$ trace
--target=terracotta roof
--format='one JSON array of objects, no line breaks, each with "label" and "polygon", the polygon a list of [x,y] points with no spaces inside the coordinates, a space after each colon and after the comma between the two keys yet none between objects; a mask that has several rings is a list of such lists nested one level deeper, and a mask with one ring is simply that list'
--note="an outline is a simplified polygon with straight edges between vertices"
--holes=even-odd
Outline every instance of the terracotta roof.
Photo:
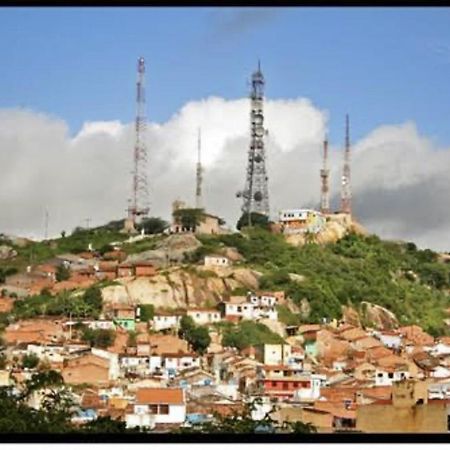
[{"label": "terracotta roof", "polygon": [[247,301],[247,297],[245,296],[230,296],[230,298],[224,303],[234,304],[238,305],[239,304],[246,303]]},{"label": "terracotta roof", "polygon": [[298,332],[301,334],[308,332],[316,332],[320,330],[321,328],[321,326],[317,324],[303,324],[305,325],[301,325],[298,329]]},{"label": "terracotta roof", "polygon": [[133,263],[135,267],[154,267],[156,266],[152,263],[148,261],[134,261]]},{"label": "terracotta roof", "polygon": [[199,308],[193,307],[195,308],[189,308],[187,309],[187,313],[192,312],[201,312],[216,313],[220,313],[220,311],[216,309],[212,308]]},{"label": "terracotta roof", "polygon": [[142,388],[138,390],[136,396],[136,404],[184,404],[183,390],[179,388]]},{"label": "terracotta roof", "polygon": [[339,336],[346,340],[351,341],[364,337],[367,337],[367,333],[363,330],[360,328],[355,327],[347,330],[341,331],[339,334]]},{"label": "terracotta roof", "polygon": [[376,348],[371,348],[367,350],[367,359],[371,361],[374,361],[384,357],[393,355],[392,351],[384,347],[374,347]]},{"label": "terracotta roof", "polygon": [[314,403],[314,408],[321,411],[328,412],[335,417],[350,419],[356,419],[356,409],[346,409],[343,404],[331,402],[318,401]]},{"label": "terracotta roof", "polygon": [[381,347],[383,347],[383,344],[379,340],[375,338],[370,336],[366,336],[355,340],[354,343],[361,348],[366,349]]}]

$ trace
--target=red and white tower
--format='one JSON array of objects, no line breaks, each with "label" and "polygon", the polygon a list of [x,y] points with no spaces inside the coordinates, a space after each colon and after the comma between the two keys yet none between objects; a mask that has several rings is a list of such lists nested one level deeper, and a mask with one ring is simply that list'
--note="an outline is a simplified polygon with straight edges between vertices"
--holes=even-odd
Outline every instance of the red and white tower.
[{"label": "red and white tower", "polygon": [[326,135],[323,145],[323,165],[320,171],[321,183],[321,191],[320,210],[323,214],[327,214],[330,212],[329,189],[329,180],[328,157],[328,139]]}]

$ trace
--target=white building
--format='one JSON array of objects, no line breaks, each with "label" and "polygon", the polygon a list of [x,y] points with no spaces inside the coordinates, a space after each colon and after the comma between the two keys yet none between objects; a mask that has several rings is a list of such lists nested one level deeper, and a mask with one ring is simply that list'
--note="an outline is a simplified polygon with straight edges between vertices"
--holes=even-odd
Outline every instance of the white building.
[{"label": "white building", "polygon": [[400,348],[402,343],[402,339],[400,335],[393,332],[378,332],[378,331],[373,333],[375,337],[377,337],[382,343],[385,347],[392,349],[396,349]]},{"label": "white building", "polygon": [[192,318],[194,322],[198,325],[204,325],[212,323],[221,322],[221,316],[220,312],[214,309],[193,308],[195,309],[187,309],[187,315]]},{"label": "white building", "polygon": [[270,366],[274,366],[287,365],[291,358],[292,353],[292,349],[291,345],[287,344],[263,344],[255,346],[255,355],[256,359],[265,365]]},{"label": "white building", "polygon": [[126,424],[127,428],[142,427],[154,428],[157,424],[181,424],[185,422],[186,418],[186,407],[185,394],[183,390],[179,388],[142,388],[137,391],[133,413],[126,415]]},{"label": "white building", "polygon": [[289,209],[280,211],[279,216],[279,221],[283,233],[288,234],[311,233],[318,233],[324,228],[326,221],[325,217],[320,212],[309,209]]},{"label": "white building", "polygon": [[294,392],[294,399],[300,401],[312,400],[316,400],[320,398],[321,386],[327,378],[323,375],[319,374],[311,374],[310,385],[308,388],[302,388]]},{"label": "white building", "polygon": [[92,354],[109,360],[109,379],[114,380],[118,379],[120,375],[120,371],[119,358],[118,354],[101,349],[96,348],[92,348],[91,351]]},{"label": "white building", "polygon": [[168,329],[177,328],[178,327],[182,316],[178,314],[168,313],[160,313],[154,315],[152,325],[152,330],[159,331]]},{"label": "white building", "polygon": [[227,267],[230,265],[230,261],[227,257],[219,255],[208,255],[204,257],[204,266],[207,267]]},{"label": "white building", "polygon": [[231,296],[229,300],[222,303],[222,310],[225,317],[239,317],[245,320],[256,320],[265,318],[273,320],[278,320],[278,313],[276,309],[277,300],[275,296],[264,295],[260,296],[253,294],[249,294],[247,297],[243,296]]}]

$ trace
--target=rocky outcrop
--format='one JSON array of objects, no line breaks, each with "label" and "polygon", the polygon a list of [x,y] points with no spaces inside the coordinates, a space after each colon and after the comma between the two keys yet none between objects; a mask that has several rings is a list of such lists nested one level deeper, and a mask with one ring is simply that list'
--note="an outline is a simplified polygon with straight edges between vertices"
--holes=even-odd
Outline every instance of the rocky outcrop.
[{"label": "rocky outcrop", "polygon": [[192,234],[175,234],[169,236],[157,244],[155,249],[131,255],[127,258],[126,262],[142,261],[142,260],[151,262],[158,267],[164,267],[168,265],[168,263],[181,263],[183,260],[186,253],[190,253],[194,251],[202,245],[200,241]]},{"label": "rocky outcrop", "polygon": [[102,291],[104,303],[125,303],[152,304],[158,309],[171,309],[191,307],[214,307],[221,301],[224,294],[230,293],[233,289],[242,287],[250,289],[258,289],[258,272],[242,268],[230,271],[226,276],[220,276],[211,271],[203,271],[192,268],[178,268],[163,271],[150,278],[143,277],[137,278],[124,278],[117,280],[121,285],[106,286]]},{"label": "rocky outcrop", "polygon": [[0,260],[12,259],[13,258],[17,256],[17,251],[15,250],[11,247],[7,245],[0,245]]},{"label": "rocky outcrop", "polygon": [[394,313],[387,309],[381,306],[367,302],[362,302],[360,305],[360,316],[362,321],[369,324],[374,327],[380,330],[389,330],[397,328],[399,324],[398,320]]},{"label": "rocky outcrop", "polygon": [[342,306],[342,320],[347,324],[351,325],[355,327],[361,327],[361,322],[358,311],[351,307],[346,306]]},{"label": "rocky outcrop", "polygon": [[313,235],[308,236],[304,234],[286,235],[285,237],[287,242],[296,246],[302,246],[309,240],[316,243],[321,244],[333,243],[344,237],[347,234],[351,232],[364,235],[368,234],[367,230],[360,224],[354,220],[353,220],[346,214],[334,214],[327,216],[327,221],[323,230]]},{"label": "rocky outcrop", "polygon": [[285,337],[286,335],[285,325],[281,322],[275,320],[267,319],[263,319],[259,321],[261,322],[260,323],[266,326],[273,332],[281,336],[281,337]]}]

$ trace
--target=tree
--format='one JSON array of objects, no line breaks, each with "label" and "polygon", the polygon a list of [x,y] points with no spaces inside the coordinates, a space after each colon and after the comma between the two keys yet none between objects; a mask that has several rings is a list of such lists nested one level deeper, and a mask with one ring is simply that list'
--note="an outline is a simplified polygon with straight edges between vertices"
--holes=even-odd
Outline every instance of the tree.
[{"label": "tree", "polygon": [[201,355],[203,355],[210,344],[211,343],[211,339],[207,328],[199,326],[191,330],[189,334],[187,339],[193,350]]},{"label": "tree", "polygon": [[115,339],[115,332],[112,330],[102,330],[104,329],[93,330],[89,328],[85,328],[82,334],[82,340],[88,342],[91,347],[107,348],[113,344]]},{"label": "tree", "polygon": [[181,224],[182,228],[195,231],[197,226],[200,224],[204,216],[204,210],[199,208],[184,208],[176,210],[173,214],[175,219],[177,223]]},{"label": "tree", "polygon": [[25,368],[31,369],[36,367],[39,363],[39,358],[36,354],[32,353],[27,353],[29,354],[24,355],[22,359],[22,367]]},{"label": "tree", "polygon": [[148,322],[148,321],[153,319],[155,310],[154,305],[150,304],[146,305],[141,305],[139,306],[140,310],[140,320],[143,322]]},{"label": "tree", "polygon": [[91,286],[84,292],[83,297],[84,302],[89,306],[91,314],[96,318],[98,317],[102,309],[102,302],[103,304],[101,289],[97,286]]},{"label": "tree", "polygon": [[63,238],[64,239],[66,235],[66,231],[62,230],[60,234],[61,234],[61,238]]},{"label": "tree", "polygon": [[166,221],[158,217],[149,217],[151,218],[144,219],[139,223],[137,227],[139,231],[144,230],[146,234],[158,234],[163,232],[170,225]]},{"label": "tree", "polygon": [[195,328],[195,324],[191,316],[184,315],[181,319],[180,322],[180,326],[178,334],[181,339],[189,340],[189,337],[191,333]]},{"label": "tree", "polygon": [[70,277],[70,270],[64,265],[62,264],[58,266],[56,272],[56,280],[59,282],[66,280],[68,280]]},{"label": "tree", "polygon": [[[255,212],[250,213],[251,222],[251,226],[255,227],[259,227],[264,229],[268,229],[269,225],[269,220],[268,216]],[[236,228],[239,230],[249,225],[248,220],[248,213],[244,212],[239,219],[237,223]]]}]

